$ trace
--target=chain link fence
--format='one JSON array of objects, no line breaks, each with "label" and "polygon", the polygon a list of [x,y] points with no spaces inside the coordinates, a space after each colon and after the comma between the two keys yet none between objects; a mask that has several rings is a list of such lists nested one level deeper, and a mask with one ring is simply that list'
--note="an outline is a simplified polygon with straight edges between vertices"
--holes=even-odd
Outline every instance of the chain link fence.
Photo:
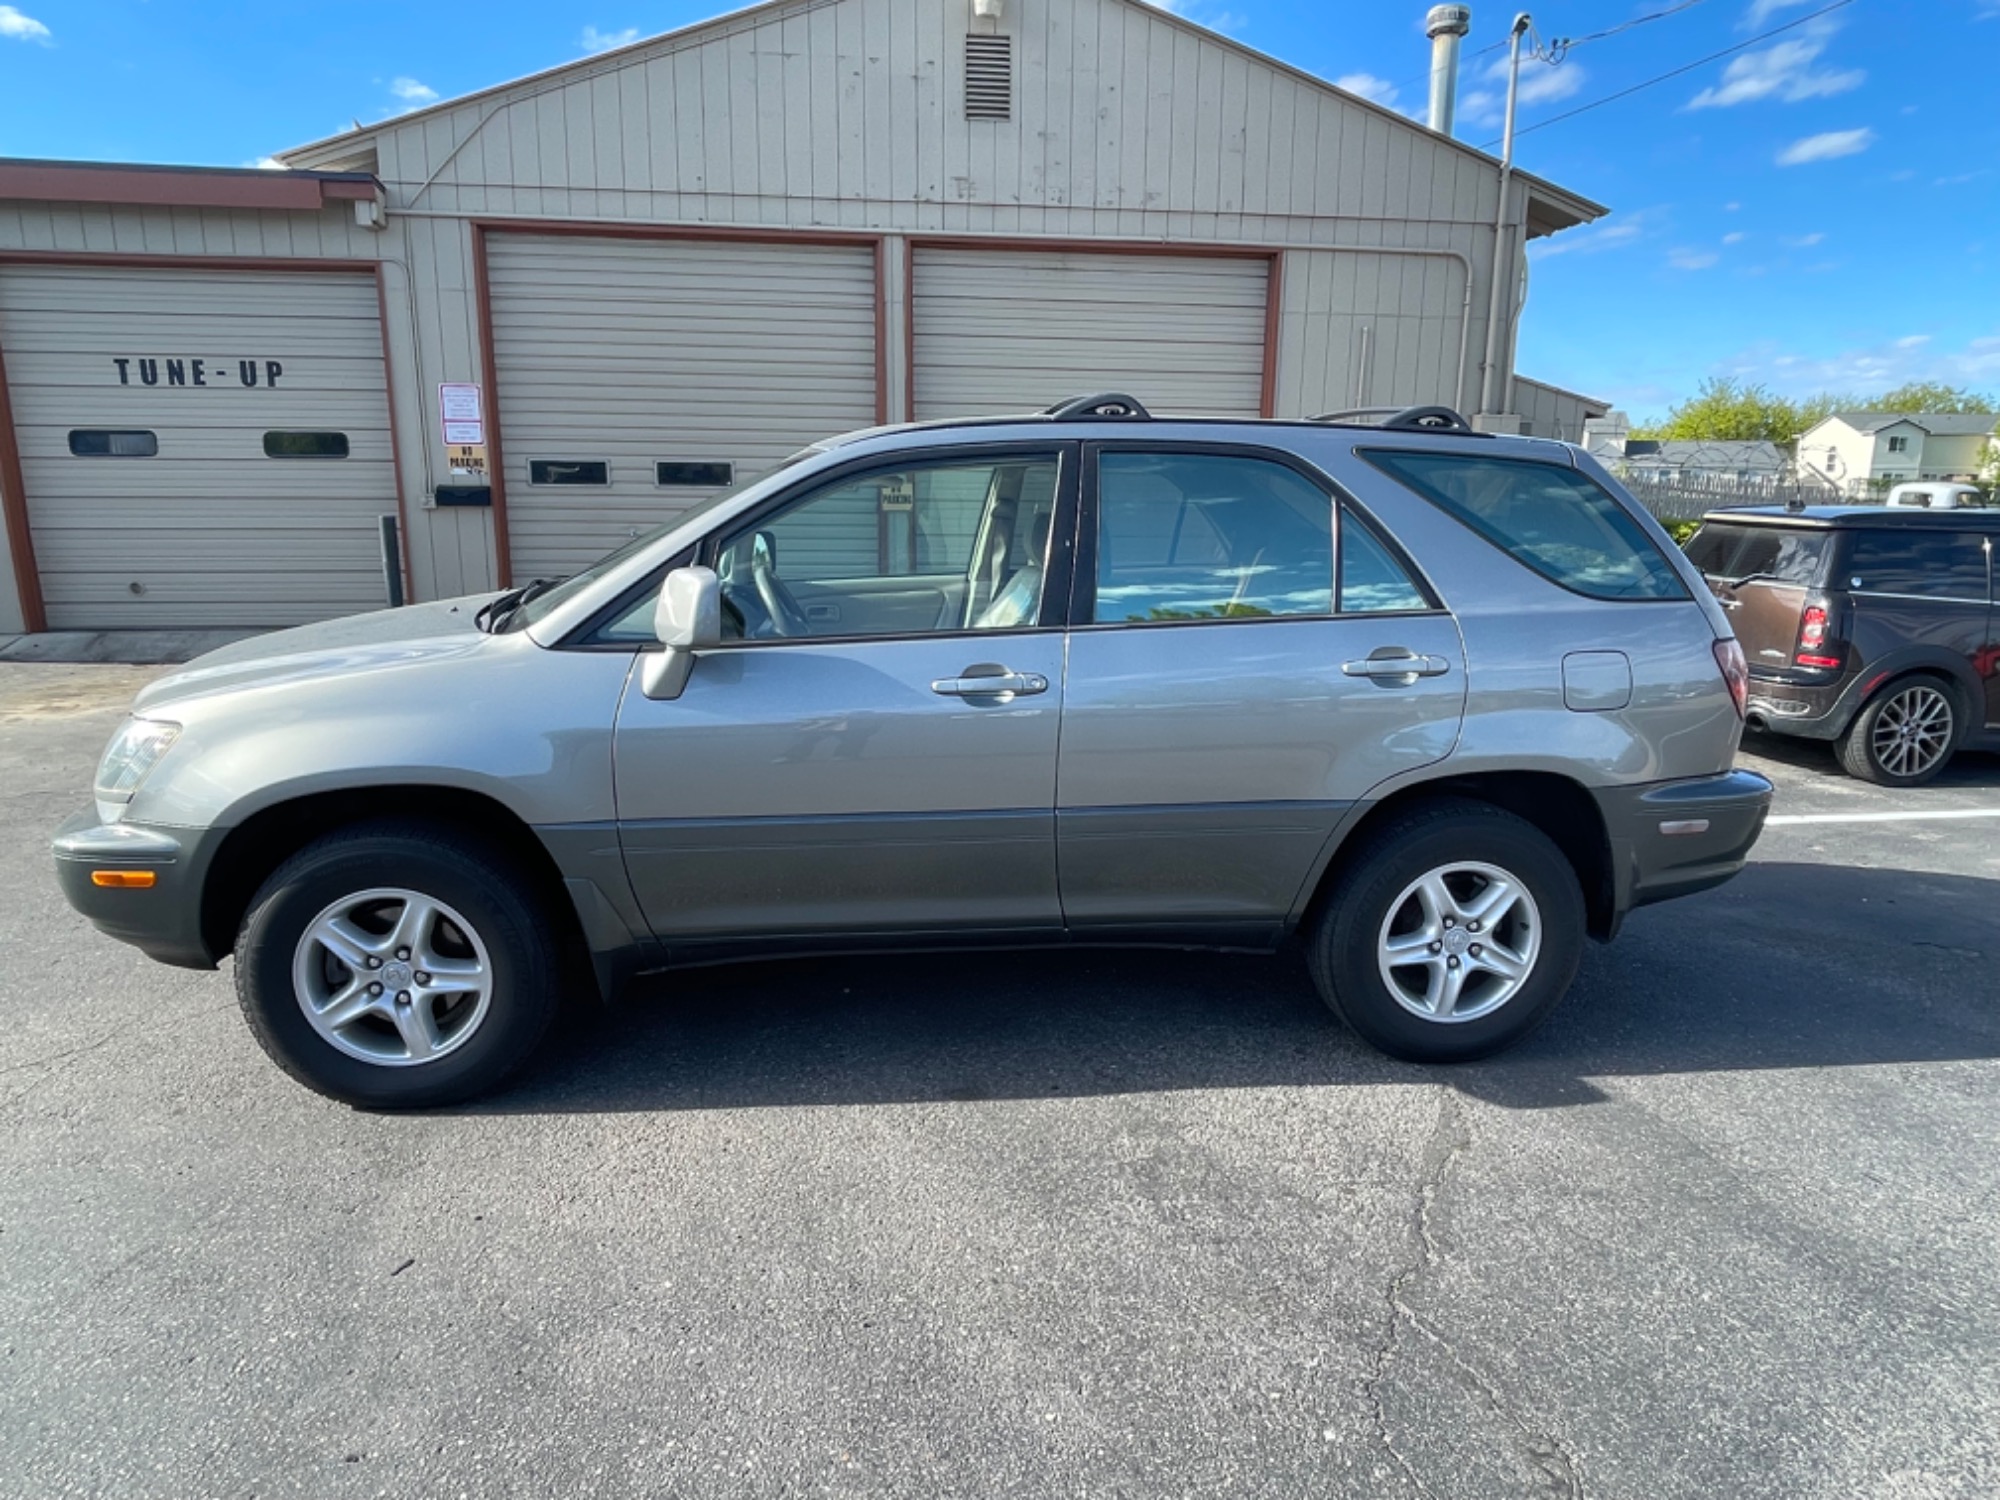
[{"label": "chain link fence", "polygon": [[1799,504],[1813,505],[1880,504],[1880,498],[1846,496],[1834,488],[1815,482],[1773,478],[1750,478],[1683,471],[1665,472],[1617,464],[1612,470],[1631,493],[1660,520],[1695,520],[1712,510],[1736,507]]}]

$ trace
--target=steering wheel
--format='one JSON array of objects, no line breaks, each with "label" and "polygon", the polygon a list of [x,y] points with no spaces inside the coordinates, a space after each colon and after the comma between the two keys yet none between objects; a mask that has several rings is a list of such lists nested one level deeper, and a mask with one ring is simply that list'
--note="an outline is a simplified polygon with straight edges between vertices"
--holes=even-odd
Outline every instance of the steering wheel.
[{"label": "steering wheel", "polygon": [[752,580],[759,598],[769,615],[771,624],[777,635],[788,638],[809,636],[810,627],[802,608],[777,573],[776,556],[776,540],[767,529],[753,533],[751,557]]}]

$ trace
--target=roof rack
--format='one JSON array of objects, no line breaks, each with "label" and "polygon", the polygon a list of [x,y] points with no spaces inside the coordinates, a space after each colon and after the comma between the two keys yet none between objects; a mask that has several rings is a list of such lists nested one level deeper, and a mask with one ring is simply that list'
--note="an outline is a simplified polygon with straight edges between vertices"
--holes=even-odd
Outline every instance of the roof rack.
[{"label": "roof rack", "polygon": [[[1471,434],[1474,430],[1464,417],[1452,408],[1440,405],[1419,405],[1406,407],[1363,407],[1321,414],[1308,419],[1313,422],[1336,425],[1367,425],[1389,430],[1411,430]],[[1365,418],[1381,418],[1377,421],[1356,420]]]},{"label": "roof rack", "polygon": [[1099,393],[1068,398],[1045,409],[1040,415],[1057,420],[1085,417],[1120,420],[1151,420],[1151,414],[1133,397],[1120,393]]}]

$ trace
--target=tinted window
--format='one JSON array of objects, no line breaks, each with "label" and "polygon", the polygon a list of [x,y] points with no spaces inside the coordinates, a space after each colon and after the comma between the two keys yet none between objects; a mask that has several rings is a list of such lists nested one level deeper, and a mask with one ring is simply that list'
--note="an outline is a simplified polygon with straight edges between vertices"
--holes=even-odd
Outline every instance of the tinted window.
[{"label": "tinted window", "polygon": [[95,457],[143,457],[158,455],[158,441],[155,433],[146,431],[73,430],[68,433],[68,445],[71,455]]},{"label": "tinted window", "polygon": [[599,486],[608,485],[608,463],[604,461],[530,460],[529,465],[529,483],[536,485],[580,485]]},{"label": "tinted window", "polygon": [[269,431],[263,435],[263,449],[266,456],[277,458],[346,458],[349,454],[349,441],[346,434],[338,432],[306,431]]},{"label": "tinted window", "polygon": [[1094,621],[1102,624],[1330,614],[1333,607],[1332,503],[1326,493],[1283,465],[1259,459],[1217,455],[1114,452],[1100,455],[1098,468],[1099,507]]},{"label": "tinted window", "polygon": [[1703,527],[1687,545],[1688,557],[1707,576],[1730,580],[1763,577],[1790,584],[1810,586],[1818,582],[1829,539],[1829,532],[1711,522]]},{"label": "tinted window", "polygon": [[727,462],[681,461],[661,461],[656,464],[656,484],[662,487],[699,487],[724,486],[733,483],[733,465]]},{"label": "tinted window", "polygon": [[1988,598],[1988,564],[1981,534],[1911,529],[1905,530],[1859,531],[1852,537],[1846,569],[1848,586],[1859,591],[1979,600]]},{"label": "tinted window", "polygon": [[1430,601],[1381,540],[1351,513],[1343,509],[1341,522],[1338,608],[1343,613],[1370,613],[1429,609]]},{"label": "tinted window", "polygon": [[1461,454],[1377,450],[1363,456],[1544,577],[1575,592],[1600,599],[1666,599],[1687,597],[1681,580],[1636,520],[1590,478],[1571,468],[1546,463]]}]

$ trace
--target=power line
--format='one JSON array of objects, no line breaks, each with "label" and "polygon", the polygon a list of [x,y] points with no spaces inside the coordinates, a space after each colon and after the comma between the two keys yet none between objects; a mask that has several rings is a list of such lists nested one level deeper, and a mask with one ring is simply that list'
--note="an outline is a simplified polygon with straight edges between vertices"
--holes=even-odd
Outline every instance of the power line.
[{"label": "power line", "polygon": [[1551,50],[1555,55],[1550,61],[1560,61],[1561,56],[1571,48],[1611,37],[1645,24],[1670,17],[1699,4],[1703,0],[1680,0],[1680,2],[1663,9],[1578,38],[1558,38],[1551,45]]},{"label": "power line", "polygon": [[[1692,71],[1852,4],[1854,0],[1834,0],[1834,3],[1744,41],[1584,105],[1516,130],[1516,138],[1591,111]],[[1479,149],[1488,150],[1500,143],[1499,137],[1483,144]]]}]

